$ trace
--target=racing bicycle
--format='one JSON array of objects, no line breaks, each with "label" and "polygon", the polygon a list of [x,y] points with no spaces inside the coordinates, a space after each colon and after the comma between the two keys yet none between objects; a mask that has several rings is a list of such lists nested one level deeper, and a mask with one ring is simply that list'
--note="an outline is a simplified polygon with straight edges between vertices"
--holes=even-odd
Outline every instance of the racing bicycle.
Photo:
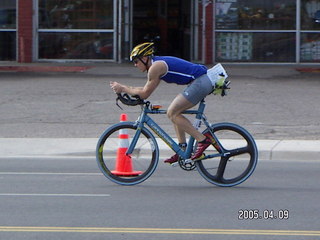
[{"label": "racing bicycle", "polygon": [[[210,124],[207,119],[204,113],[206,104],[204,98],[199,104],[196,110],[187,110],[182,113],[195,115],[195,122],[194,126],[198,129],[204,124],[203,134],[211,134],[214,140],[214,142],[199,159],[191,160],[192,154],[196,148],[197,142],[191,135],[188,140],[186,150],[179,147],[178,143],[151,118],[150,115],[166,114],[166,110],[161,110],[158,105],[153,105],[148,101],[125,94],[118,94],[117,105],[119,100],[124,104],[130,106],[141,106],[141,114],[135,122],[124,121],[113,125],[104,131],[98,141],[96,149],[96,159],[99,167],[104,176],[115,183],[123,185],[133,185],[141,183],[150,177],[156,169],[158,164],[160,153],[158,142],[159,138],[163,140],[174,152],[180,155],[179,161],[174,165],[179,165],[182,169],[188,171],[197,170],[204,179],[213,184],[223,187],[229,187],[237,185],[248,179],[254,171],[258,160],[258,150],[254,139],[249,132],[237,124],[225,122]],[[119,148],[125,143],[125,152],[119,157]],[[121,159],[121,165],[129,164],[129,170],[125,170],[128,166],[121,166],[121,172],[117,168]],[[128,137],[123,140],[123,136]]]}]

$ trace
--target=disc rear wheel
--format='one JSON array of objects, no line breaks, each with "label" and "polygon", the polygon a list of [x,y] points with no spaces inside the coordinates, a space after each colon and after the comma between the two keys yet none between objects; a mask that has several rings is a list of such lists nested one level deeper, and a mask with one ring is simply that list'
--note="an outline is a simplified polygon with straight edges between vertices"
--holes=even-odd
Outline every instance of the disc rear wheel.
[{"label": "disc rear wheel", "polygon": [[[196,161],[196,165],[199,172],[207,181],[216,185],[226,187],[236,186],[246,180],[253,172],[256,166],[258,159],[258,151],[254,140],[250,134],[246,130],[239,126],[231,123],[220,123],[211,126],[211,131],[217,140],[219,147],[210,146],[205,152],[206,155],[217,156],[208,159]],[[209,132],[208,128],[204,133]]]}]

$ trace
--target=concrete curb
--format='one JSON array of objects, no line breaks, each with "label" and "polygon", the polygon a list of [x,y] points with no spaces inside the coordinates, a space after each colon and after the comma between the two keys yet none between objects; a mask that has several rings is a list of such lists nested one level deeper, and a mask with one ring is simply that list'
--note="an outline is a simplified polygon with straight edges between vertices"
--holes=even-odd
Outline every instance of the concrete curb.
[{"label": "concrete curb", "polygon": [[[2,158],[95,158],[95,150],[98,138],[0,138],[0,157]],[[311,160],[320,160],[320,140],[256,140],[259,152],[259,160],[300,160],[304,161]],[[159,139],[158,143],[161,151],[160,156],[161,159],[171,156],[173,153],[171,149],[163,143],[163,141]]]}]

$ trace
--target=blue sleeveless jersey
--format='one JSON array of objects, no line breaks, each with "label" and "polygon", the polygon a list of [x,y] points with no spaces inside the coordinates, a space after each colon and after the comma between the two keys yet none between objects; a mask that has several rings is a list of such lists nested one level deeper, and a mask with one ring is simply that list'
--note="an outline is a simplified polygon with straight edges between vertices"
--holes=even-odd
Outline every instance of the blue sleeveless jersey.
[{"label": "blue sleeveless jersey", "polygon": [[168,83],[175,83],[179,85],[184,85],[188,84],[197,78],[207,73],[207,69],[204,65],[196,64],[190,62],[176,57],[166,56],[156,56],[152,58],[153,63],[154,62],[159,61],[163,61],[166,63],[168,71],[162,76],[159,78],[161,79]]}]

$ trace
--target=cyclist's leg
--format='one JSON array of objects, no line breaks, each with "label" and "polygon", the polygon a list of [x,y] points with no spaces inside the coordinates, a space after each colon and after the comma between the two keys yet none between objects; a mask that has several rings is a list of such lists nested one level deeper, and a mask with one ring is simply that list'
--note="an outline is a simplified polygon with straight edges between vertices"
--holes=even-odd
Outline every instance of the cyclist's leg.
[{"label": "cyclist's leg", "polygon": [[184,116],[183,116],[182,112],[196,105],[189,101],[181,94],[179,94],[172,102],[168,108],[167,113],[169,119],[173,122],[178,139],[179,143],[181,143],[186,142],[185,133],[187,133],[192,136],[198,141],[202,141],[205,138],[203,134],[196,130],[190,121]]},{"label": "cyclist's leg", "polygon": [[186,136],[185,132],[178,128],[179,127],[175,124],[173,124],[174,128],[175,131],[178,138],[178,142],[181,143],[186,143]]},{"label": "cyclist's leg", "polygon": [[[186,148],[186,136],[185,134],[186,132],[196,138],[201,138],[202,133],[201,133],[194,128],[190,121],[181,114],[184,111],[194,106],[194,104],[193,104],[186,99],[182,94],[179,94],[173,101],[168,108],[167,113],[169,119],[173,122],[175,131],[178,139],[179,144],[181,148]],[[180,155],[176,154],[168,158],[163,162],[171,164],[176,162],[179,160],[179,156]]]}]

